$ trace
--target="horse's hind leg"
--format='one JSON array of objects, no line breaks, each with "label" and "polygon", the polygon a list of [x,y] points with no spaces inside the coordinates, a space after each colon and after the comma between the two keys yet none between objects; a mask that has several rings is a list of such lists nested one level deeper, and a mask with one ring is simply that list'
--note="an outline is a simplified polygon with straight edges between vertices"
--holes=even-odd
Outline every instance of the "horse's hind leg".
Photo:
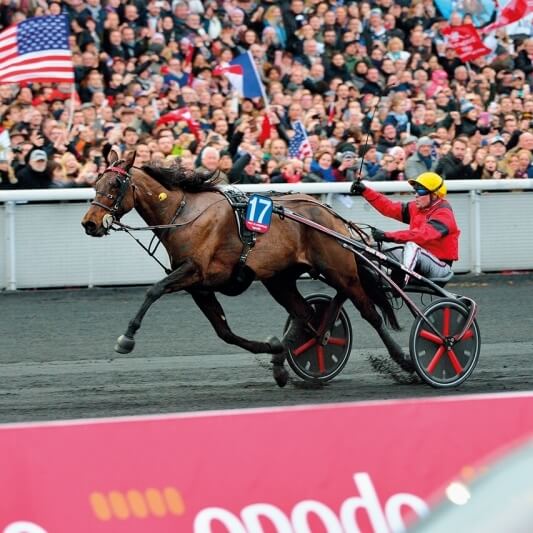
[{"label": "horse's hind leg", "polygon": [[[231,330],[226,319],[223,309],[218,300],[213,292],[190,292],[195,302],[210,322],[219,337],[228,344],[233,344],[253,353],[269,353],[274,355],[283,352],[283,346],[278,339],[273,337],[265,342],[253,341],[245,339],[234,334]],[[288,376],[287,371],[278,373],[274,372],[274,377],[278,385],[282,387],[285,386],[288,380]]]},{"label": "horse's hind leg", "polygon": [[121,354],[130,353],[133,349],[135,345],[134,335],[140,327],[143,319],[150,306],[165,293],[180,290],[194,281],[194,276],[196,271],[196,267],[192,261],[186,261],[164,278],[149,288],[146,294],[145,299],[139,310],[135,316],[129,323],[126,333],[118,338],[114,350]]},{"label": "horse's hind leg", "polygon": [[375,304],[369,297],[361,283],[361,279],[347,278],[336,273],[330,272],[327,278],[328,283],[335,287],[341,292],[347,295],[358,310],[363,318],[374,328],[384,343],[391,358],[404,370],[412,373],[414,369],[412,362],[406,357],[400,345],[395,341],[387,327],[384,320],[377,310]]},{"label": "horse's hind leg", "polygon": [[282,340],[285,350],[281,353],[273,355],[272,360],[274,367],[274,372],[286,372],[284,365],[287,353],[286,348],[294,348],[297,340],[300,336],[302,329],[311,324],[314,317],[314,311],[312,307],[305,299],[298,290],[297,285],[297,277],[289,273],[281,273],[263,282],[263,283],[271,295],[280,305],[284,307],[292,319],[290,327],[285,333]]}]

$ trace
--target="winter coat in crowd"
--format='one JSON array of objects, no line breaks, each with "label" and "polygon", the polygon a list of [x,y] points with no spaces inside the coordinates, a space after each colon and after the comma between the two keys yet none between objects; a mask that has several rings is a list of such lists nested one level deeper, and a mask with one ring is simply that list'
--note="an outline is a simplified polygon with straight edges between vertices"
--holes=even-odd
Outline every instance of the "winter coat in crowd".
[{"label": "winter coat in crowd", "polygon": [[422,173],[430,171],[434,171],[437,165],[436,159],[431,157],[425,158],[417,151],[411,156],[406,160],[405,171],[405,177],[407,180],[411,179],[415,179]]},{"label": "winter coat in crowd", "polygon": [[450,152],[440,159],[434,171],[445,179],[472,179],[472,168],[468,165],[464,165],[463,162],[454,156]]}]

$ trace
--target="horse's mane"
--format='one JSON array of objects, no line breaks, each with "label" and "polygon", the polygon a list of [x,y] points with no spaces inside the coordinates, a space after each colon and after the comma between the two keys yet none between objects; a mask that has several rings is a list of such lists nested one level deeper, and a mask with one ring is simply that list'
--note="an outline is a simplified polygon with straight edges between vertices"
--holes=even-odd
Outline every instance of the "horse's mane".
[{"label": "horse's mane", "polygon": [[205,192],[218,190],[217,186],[218,182],[217,177],[217,172],[208,174],[184,168],[179,162],[165,166],[155,163],[143,165],[140,169],[158,182],[166,188],[172,190],[180,189],[187,192]]}]

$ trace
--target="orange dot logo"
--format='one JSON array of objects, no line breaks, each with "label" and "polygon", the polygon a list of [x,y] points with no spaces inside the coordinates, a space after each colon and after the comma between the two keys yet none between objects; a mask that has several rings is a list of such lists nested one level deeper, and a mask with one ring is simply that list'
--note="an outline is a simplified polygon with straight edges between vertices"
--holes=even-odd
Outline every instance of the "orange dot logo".
[{"label": "orange dot logo", "polygon": [[113,490],[106,493],[100,492],[94,492],[89,495],[89,502],[94,514],[100,521],[136,519],[142,519],[150,517],[162,518],[169,515],[180,516],[185,513],[185,505],[181,494],[175,487],[167,487],[161,490],[156,488],[148,488],[143,491],[134,489],[128,490],[124,492]]}]

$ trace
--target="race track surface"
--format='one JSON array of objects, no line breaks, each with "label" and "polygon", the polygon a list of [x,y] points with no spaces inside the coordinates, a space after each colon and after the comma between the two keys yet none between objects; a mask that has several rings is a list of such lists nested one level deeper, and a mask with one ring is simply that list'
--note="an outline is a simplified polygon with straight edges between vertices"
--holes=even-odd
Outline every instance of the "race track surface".
[{"label": "race track surface", "polygon": [[[350,360],[342,373],[325,387],[306,387],[291,373],[290,383],[283,389],[278,388],[272,378],[268,355],[252,355],[221,342],[187,294],[166,295],[150,309],[138,334],[136,349],[129,355],[118,355],[112,350],[117,336],[122,333],[142,302],[146,287],[82,289],[74,290],[25,291],[0,294],[2,317],[0,324],[0,369],[2,380],[0,391],[0,422],[31,421],[289,405],[492,392],[532,390],[533,381],[533,275],[457,277],[447,289],[476,299],[480,309],[478,319],[482,341],[481,359],[473,375],[461,388],[450,391],[435,390],[425,384],[399,383],[389,376],[376,374],[368,362],[370,356],[384,356],[385,351],[378,336],[351,306],[347,305],[354,333],[354,345]],[[234,298],[220,297],[231,327],[239,335],[262,340],[271,335],[281,335],[286,315],[260,284],[254,284],[245,294]],[[402,346],[407,347],[412,318],[404,308],[399,314],[403,330],[396,335]],[[320,282],[302,280],[299,287],[305,294],[330,291]]]}]

